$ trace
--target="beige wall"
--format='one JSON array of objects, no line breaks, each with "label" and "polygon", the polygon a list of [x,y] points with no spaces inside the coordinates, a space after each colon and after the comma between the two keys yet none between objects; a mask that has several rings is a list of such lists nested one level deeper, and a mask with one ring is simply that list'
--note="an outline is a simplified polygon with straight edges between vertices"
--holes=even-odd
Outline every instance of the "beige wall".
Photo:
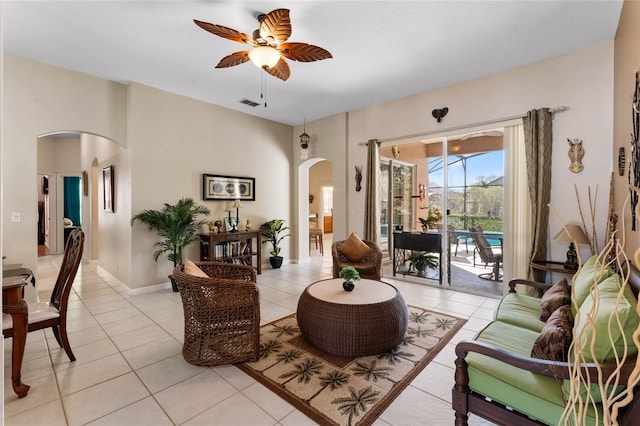
[{"label": "beige wall", "polygon": [[[631,257],[640,245],[640,232],[631,232],[631,209],[629,204],[623,209],[623,204],[629,192],[627,176],[631,154],[630,135],[632,131],[631,111],[635,80],[635,70],[640,68],[640,3],[631,1],[625,1],[623,7],[616,37],[615,46],[614,75],[614,109],[613,152],[612,167],[614,171],[614,193],[615,211],[620,215],[618,229],[622,229],[620,223],[623,219],[625,223],[625,253]],[[618,151],[620,147],[625,147],[627,162],[624,176],[618,176]]]},{"label": "beige wall", "polygon": [[[611,169],[611,157],[613,106],[613,42],[608,42],[582,51],[391,102],[349,113],[347,144],[348,160],[345,171],[350,172],[354,166],[365,163],[366,147],[361,143],[371,139],[398,139],[382,145],[417,139],[415,135],[459,134],[463,128],[521,115],[534,108],[570,106],[568,111],[556,114],[553,124],[552,186],[551,202],[560,212],[565,222],[580,222],[573,185],[578,184],[584,202],[587,186],[598,187],[597,222],[599,238],[603,239],[607,216],[607,200]],[[349,175],[348,194],[348,229],[359,232],[363,229],[364,192],[356,193],[351,184],[353,177]],[[581,138],[586,152],[583,162],[585,169],[581,174],[575,174],[569,171],[567,138]],[[566,250],[564,245],[550,241],[550,259],[562,259]],[[439,124],[431,115],[431,109],[449,107],[449,114]],[[553,217],[550,221],[550,235],[554,236],[561,226]]]}]

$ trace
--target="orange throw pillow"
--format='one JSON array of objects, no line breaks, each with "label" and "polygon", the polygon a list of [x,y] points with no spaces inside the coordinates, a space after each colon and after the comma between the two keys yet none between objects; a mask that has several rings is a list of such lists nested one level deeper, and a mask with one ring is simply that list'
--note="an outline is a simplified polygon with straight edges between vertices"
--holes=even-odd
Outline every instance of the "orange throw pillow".
[{"label": "orange throw pillow", "polygon": [[338,251],[343,254],[346,258],[352,262],[359,262],[372,250],[369,246],[361,240],[359,236],[353,231],[350,236],[339,246]]},{"label": "orange throw pillow", "polygon": [[191,261],[187,259],[185,262],[184,267],[184,272],[189,275],[206,278],[210,277],[196,265]]}]

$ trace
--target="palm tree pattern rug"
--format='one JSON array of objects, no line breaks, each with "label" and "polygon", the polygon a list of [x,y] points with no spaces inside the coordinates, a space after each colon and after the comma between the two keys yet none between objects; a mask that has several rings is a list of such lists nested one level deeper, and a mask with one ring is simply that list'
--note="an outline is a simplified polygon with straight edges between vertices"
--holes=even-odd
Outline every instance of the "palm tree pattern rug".
[{"label": "palm tree pattern rug", "polygon": [[314,348],[305,341],[299,330],[295,313],[261,327],[260,348],[260,357],[258,361],[235,364],[241,369],[278,394],[319,424],[358,426],[370,425],[412,380],[436,355],[464,324],[466,320],[416,307],[408,306],[409,322],[407,333],[402,342],[390,352],[371,356],[353,358],[332,355]]}]

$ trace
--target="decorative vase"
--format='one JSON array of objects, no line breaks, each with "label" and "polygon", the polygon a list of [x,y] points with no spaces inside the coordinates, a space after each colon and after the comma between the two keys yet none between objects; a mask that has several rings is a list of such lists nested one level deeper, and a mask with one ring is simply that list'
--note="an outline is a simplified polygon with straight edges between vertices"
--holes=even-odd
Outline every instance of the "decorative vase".
[{"label": "decorative vase", "polygon": [[355,286],[353,282],[351,281],[344,281],[343,284],[342,284],[345,291],[349,291],[349,292],[353,290]]}]

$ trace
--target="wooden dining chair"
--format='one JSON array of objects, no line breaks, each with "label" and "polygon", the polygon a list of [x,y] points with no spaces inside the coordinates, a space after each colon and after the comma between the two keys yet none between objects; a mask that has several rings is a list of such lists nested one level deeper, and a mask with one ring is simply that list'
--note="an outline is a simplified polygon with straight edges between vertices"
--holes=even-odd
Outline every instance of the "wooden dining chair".
[{"label": "wooden dining chair", "polygon": [[[66,324],[67,304],[72,287],[82,256],[84,241],[84,232],[79,227],[71,232],[66,243],[63,261],[49,303],[28,303],[28,332],[44,329],[51,328],[58,343],[65,351],[71,362],[76,359],[71,349],[67,335]],[[4,338],[13,337],[13,323],[11,315],[3,314],[3,334]]]}]

